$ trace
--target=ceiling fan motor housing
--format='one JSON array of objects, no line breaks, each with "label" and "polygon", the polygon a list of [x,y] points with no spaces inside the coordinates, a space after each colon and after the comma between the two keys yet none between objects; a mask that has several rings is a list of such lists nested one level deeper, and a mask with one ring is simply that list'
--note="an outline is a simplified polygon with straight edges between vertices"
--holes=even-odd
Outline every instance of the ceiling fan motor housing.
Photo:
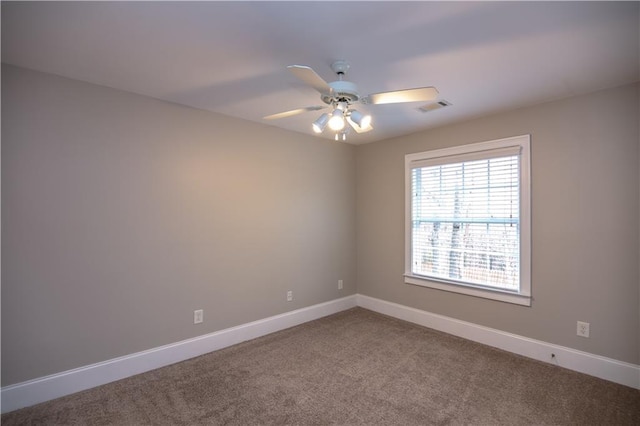
[{"label": "ceiling fan motor housing", "polygon": [[328,83],[328,84],[333,90],[333,94],[322,94],[321,97],[322,101],[327,104],[331,104],[335,102],[345,102],[349,104],[359,101],[359,97],[357,87],[354,83],[347,81],[342,80]]}]

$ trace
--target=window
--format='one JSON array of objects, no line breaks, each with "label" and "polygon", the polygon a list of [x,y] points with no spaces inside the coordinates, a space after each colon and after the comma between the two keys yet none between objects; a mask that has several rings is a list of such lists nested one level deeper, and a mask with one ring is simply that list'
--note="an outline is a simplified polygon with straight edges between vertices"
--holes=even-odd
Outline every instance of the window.
[{"label": "window", "polygon": [[405,282],[460,293],[530,306],[530,212],[529,179],[529,135],[406,155],[405,160],[406,182],[406,225]]}]

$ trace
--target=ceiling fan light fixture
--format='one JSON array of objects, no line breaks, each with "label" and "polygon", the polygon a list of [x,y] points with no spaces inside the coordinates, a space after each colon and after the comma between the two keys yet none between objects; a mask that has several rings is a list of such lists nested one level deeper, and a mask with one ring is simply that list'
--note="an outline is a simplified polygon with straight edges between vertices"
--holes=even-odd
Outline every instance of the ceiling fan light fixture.
[{"label": "ceiling fan light fixture", "polygon": [[312,124],[312,128],[315,133],[322,133],[326,127],[329,120],[329,115],[328,113],[324,113]]},{"label": "ceiling fan light fixture", "polygon": [[356,110],[352,110],[350,114],[350,116],[351,120],[357,124],[361,129],[364,129],[370,126],[371,122],[371,116],[367,114],[368,115],[365,115]]},{"label": "ceiling fan light fixture", "polygon": [[342,130],[345,126],[345,121],[343,109],[337,108],[333,112],[331,117],[328,121],[328,125],[332,130],[337,131]]}]

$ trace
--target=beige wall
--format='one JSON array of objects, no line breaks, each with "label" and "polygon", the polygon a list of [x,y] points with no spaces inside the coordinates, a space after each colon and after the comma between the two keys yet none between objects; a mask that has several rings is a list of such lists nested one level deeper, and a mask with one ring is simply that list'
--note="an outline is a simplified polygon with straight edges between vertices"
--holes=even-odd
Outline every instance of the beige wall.
[{"label": "beige wall", "polygon": [[[355,293],[355,147],[340,144],[93,85],[3,65],[2,86],[2,385],[7,385],[163,345]],[[205,323],[193,325],[193,309],[204,309]],[[294,291],[294,302],[285,302],[286,290]],[[338,279],[344,279],[345,290],[337,290]]]},{"label": "beige wall", "polygon": [[[639,85],[632,85],[519,110],[358,147],[357,154],[357,227],[358,287],[359,293],[540,340],[636,364],[640,363],[639,226]],[[532,307],[525,307],[411,285],[403,283],[404,229],[404,154],[513,136],[531,133],[532,193]],[[591,323],[591,337],[587,339],[576,336],[576,320]]]}]

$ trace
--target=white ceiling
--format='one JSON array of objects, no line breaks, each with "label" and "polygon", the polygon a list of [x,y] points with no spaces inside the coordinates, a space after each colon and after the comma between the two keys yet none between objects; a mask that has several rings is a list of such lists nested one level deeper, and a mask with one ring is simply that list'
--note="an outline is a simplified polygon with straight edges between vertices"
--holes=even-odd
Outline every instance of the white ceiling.
[{"label": "white ceiling", "polygon": [[3,62],[154,97],[307,134],[320,112],[311,112],[275,121],[263,121],[262,116],[321,103],[318,93],[295,78],[285,67],[291,64],[309,65],[327,81],[335,80],[329,64],[338,59],[347,59],[352,65],[347,79],[357,83],[361,94],[433,85],[452,106],[427,113],[417,111],[421,103],[364,106],[357,108],[372,113],[374,130],[363,134],[350,133],[347,141],[357,144],[380,140],[508,109],[535,104],[640,80],[640,2],[629,2],[255,2],[2,2],[2,58]]}]

